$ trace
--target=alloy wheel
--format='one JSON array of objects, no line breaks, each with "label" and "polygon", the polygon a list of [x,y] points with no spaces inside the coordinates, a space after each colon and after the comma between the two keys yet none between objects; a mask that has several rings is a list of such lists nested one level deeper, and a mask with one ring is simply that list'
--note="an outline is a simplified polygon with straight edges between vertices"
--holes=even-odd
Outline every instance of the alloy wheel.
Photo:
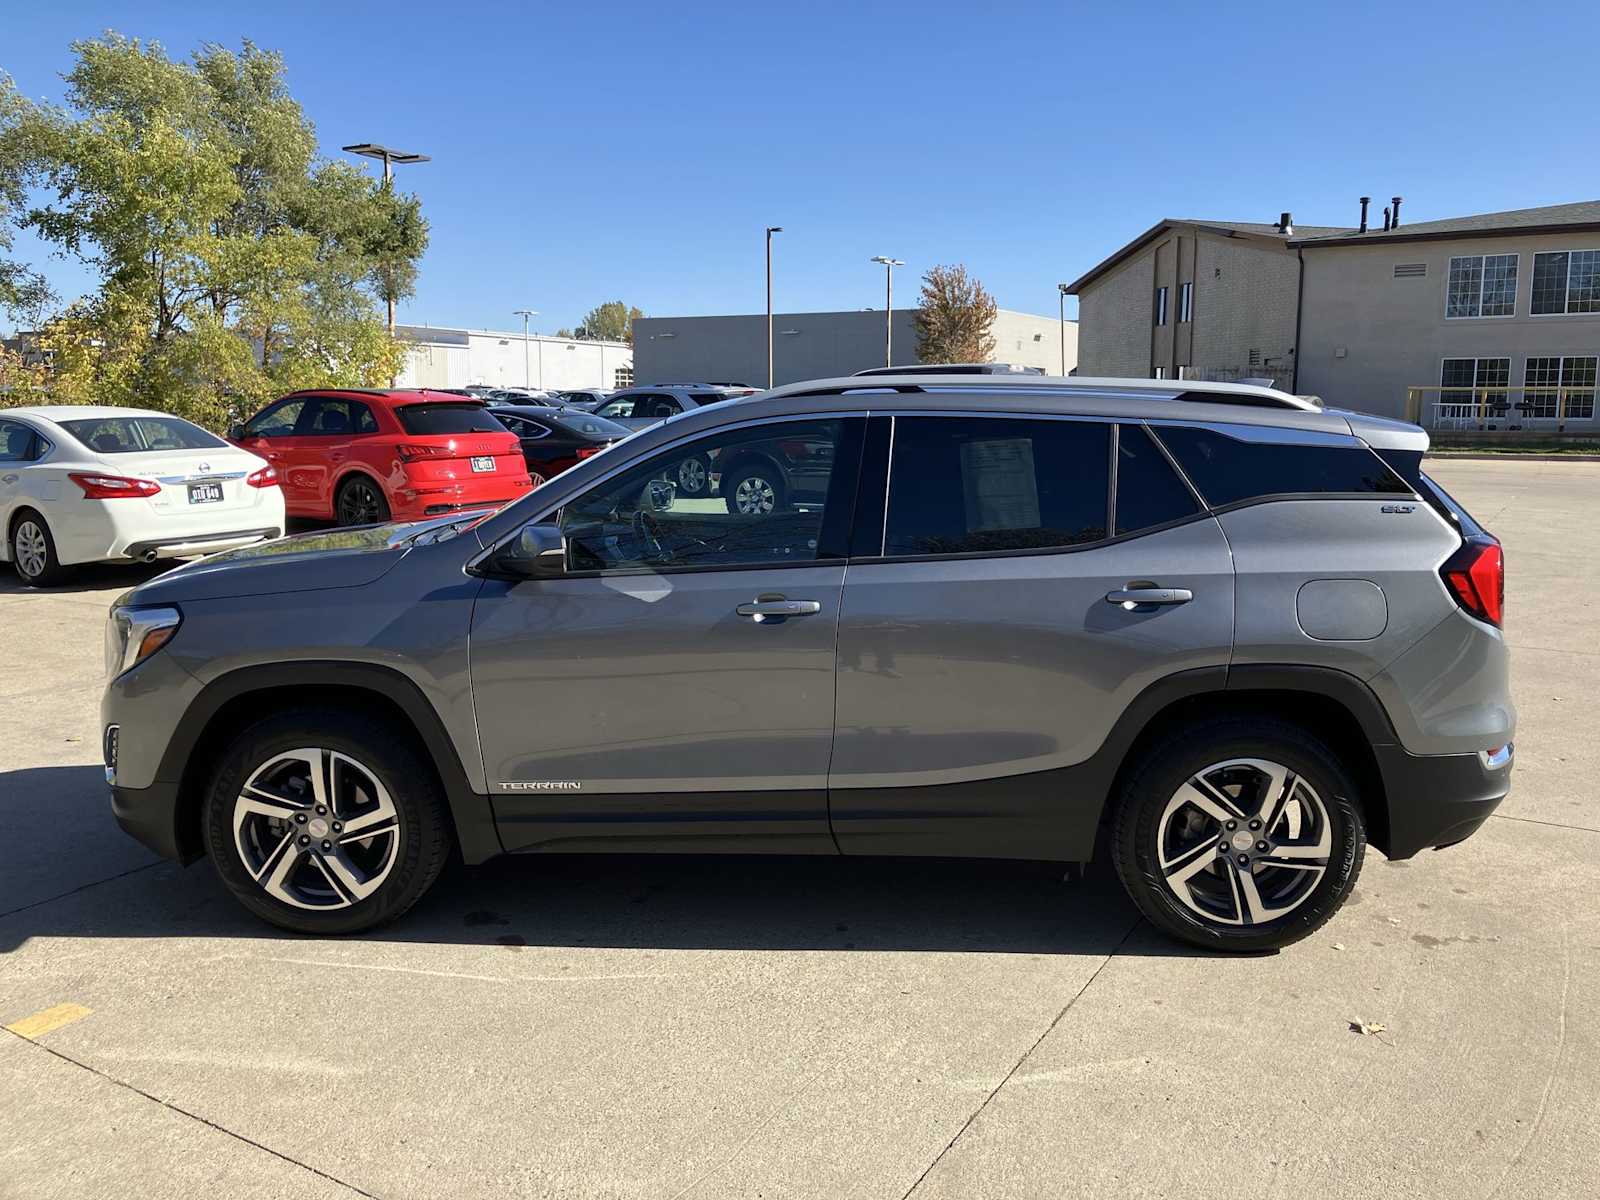
[{"label": "alloy wheel", "polygon": [[776,508],[776,492],[770,481],[760,476],[751,476],[740,480],[736,487],[734,495],[735,505],[738,512],[745,515],[763,515],[771,513]]},{"label": "alloy wheel", "polygon": [[1233,926],[1258,926],[1288,915],[1307,900],[1327,871],[1332,852],[1332,826],[1324,800],[1306,780],[1281,763],[1243,757],[1215,763],[1194,774],[1177,789],[1165,807],[1156,828],[1157,858],[1164,884],[1182,904],[1210,921]]},{"label": "alloy wheel", "polygon": [[396,806],[383,784],[370,769],[345,753],[309,746],[280,753],[258,766],[249,776],[236,801],[233,816],[234,844],[249,875],[273,898],[298,908],[324,910],[346,908],[372,895],[385,882],[399,857],[402,833]]},{"label": "alloy wheel", "polygon": [[678,486],[685,495],[698,496],[707,486],[707,470],[704,462],[695,456],[682,461],[678,468]]},{"label": "alloy wheel", "polygon": [[339,498],[339,518],[343,525],[365,525],[377,523],[380,518],[380,497],[371,485],[360,481],[346,485]]},{"label": "alloy wheel", "polygon": [[25,519],[18,524],[14,534],[13,551],[14,560],[21,573],[32,580],[44,572],[47,563],[48,545],[44,532],[33,520]]}]

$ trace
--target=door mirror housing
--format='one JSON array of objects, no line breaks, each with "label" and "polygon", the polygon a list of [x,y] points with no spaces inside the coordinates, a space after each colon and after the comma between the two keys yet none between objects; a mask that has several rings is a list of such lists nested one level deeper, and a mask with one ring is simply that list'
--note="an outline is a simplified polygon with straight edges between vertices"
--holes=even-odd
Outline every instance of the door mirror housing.
[{"label": "door mirror housing", "polygon": [[649,512],[663,512],[672,509],[675,503],[677,487],[675,483],[662,479],[653,479],[648,481],[642,490],[638,505],[639,510]]},{"label": "door mirror housing", "polygon": [[528,524],[495,554],[482,562],[478,573],[500,578],[525,579],[552,578],[564,575],[566,571],[566,553],[565,540],[558,526],[545,524]]},{"label": "door mirror housing", "polygon": [[233,441],[241,440],[246,436],[243,424],[233,424],[228,429],[226,435],[227,439]]}]

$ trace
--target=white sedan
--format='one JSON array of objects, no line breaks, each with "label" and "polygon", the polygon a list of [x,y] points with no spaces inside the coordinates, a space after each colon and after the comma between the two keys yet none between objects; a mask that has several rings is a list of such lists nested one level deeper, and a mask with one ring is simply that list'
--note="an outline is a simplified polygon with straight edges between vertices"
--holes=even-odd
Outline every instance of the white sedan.
[{"label": "white sedan", "polygon": [[82,406],[47,406],[0,410],[0,527],[6,531],[0,561],[10,561],[24,584],[41,587],[59,583],[70,565],[106,561],[151,562],[157,559],[208,554],[280,536],[285,530],[285,503],[275,470],[260,457],[231,445],[194,424],[168,414],[129,408]]}]

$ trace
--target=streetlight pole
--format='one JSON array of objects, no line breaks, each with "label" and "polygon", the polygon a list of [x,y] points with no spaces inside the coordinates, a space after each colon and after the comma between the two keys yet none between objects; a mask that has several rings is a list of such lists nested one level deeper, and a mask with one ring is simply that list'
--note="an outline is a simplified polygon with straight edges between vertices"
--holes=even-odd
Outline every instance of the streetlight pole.
[{"label": "streetlight pole", "polygon": [[[392,187],[392,167],[394,163],[409,164],[431,161],[430,156],[418,153],[401,151],[378,144],[360,143],[341,147],[344,151],[363,156],[379,159],[383,162],[385,188]],[[395,300],[392,294],[386,294],[388,332],[393,336],[395,325]]]},{"label": "streetlight pole", "polygon": [[772,235],[783,231],[783,227],[766,227],[766,298],[767,304],[766,323],[768,372],[767,385],[770,390],[774,385],[773,318]]},{"label": "streetlight pole", "polygon": [[886,347],[885,367],[892,367],[892,272],[894,267],[905,265],[903,261],[882,255],[873,257],[870,261],[884,265],[886,269]]},{"label": "streetlight pole", "polygon": [[1060,345],[1061,365],[1060,372],[1063,377],[1067,375],[1066,358],[1066,344],[1065,300],[1068,293],[1069,284],[1064,283],[1058,284],[1060,319]]},{"label": "streetlight pole", "polygon": [[532,315],[538,315],[537,310],[514,310],[514,314],[523,317],[524,333],[524,355],[525,377],[525,388],[531,390],[531,374],[529,364],[529,321]]}]

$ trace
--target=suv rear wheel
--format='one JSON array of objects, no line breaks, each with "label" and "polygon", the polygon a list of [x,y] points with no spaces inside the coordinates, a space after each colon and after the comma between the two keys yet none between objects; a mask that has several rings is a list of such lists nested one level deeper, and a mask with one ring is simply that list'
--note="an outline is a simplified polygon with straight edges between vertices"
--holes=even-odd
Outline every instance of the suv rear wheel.
[{"label": "suv rear wheel", "polygon": [[748,516],[763,516],[782,509],[786,502],[786,491],[781,474],[761,459],[748,459],[734,464],[732,469],[723,473],[719,481],[719,488],[730,514]]},{"label": "suv rear wheel", "polygon": [[248,909],[275,925],[302,933],[335,934],[366,930],[399,917],[425,893],[441,871],[452,843],[444,796],[430,765],[410,749],[410,740],[382,722],[333,710],[305,710],[275,715],[242,731],[224,752],[205,803],[204,828],[208,851],[225,884]]},{"label": "suv rear wheel", "polygon": [[391,510],[381,488],[367,476],[356,474],[343,483],[338,490],[335,508],[338,524],[342,526],[359,526],[385,523],[390,519]]},{"label": "suv rear wheel", "polygon": [[1188,728],[1154,747],[1124,785],[1115,820],[1116,864],[1123,883],[1143,915],[1166,932],[1194,945],[1221,950],[1255,951],[1279,948],[1304,938],[1325,924],[1343,904],[1359,874],[1366,842],[1362,806],[1353,783],[1331,749],[1299,727],[1270,719],[1224,718]]}]

